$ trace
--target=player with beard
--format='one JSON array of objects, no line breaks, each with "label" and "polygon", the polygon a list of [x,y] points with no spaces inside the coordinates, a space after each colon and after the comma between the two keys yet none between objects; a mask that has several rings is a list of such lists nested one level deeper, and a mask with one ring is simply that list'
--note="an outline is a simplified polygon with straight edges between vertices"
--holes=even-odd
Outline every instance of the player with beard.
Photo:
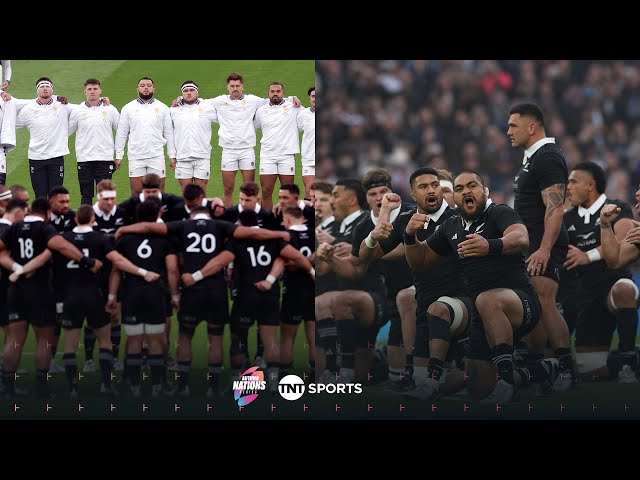
[{"label": "player with beard", "polygon": [[507,205],[495,205],[487,198],[488,192],[481,176],[475,172],[464,171],[455,178],[454,195],[459,214],[450,218],[425,242],[417,242],[414,232],[423,227],[427,215],[417,213],[413,216],[405,233],[405,250],[408,262],[415,269],[424,269],[435,265],[441,257],[457,254],[464,281],[479,314],[479,319],[473,319],[471,325],[469,354],[465,362],[465,370],[468,376],[467,385],[473,401],[484,398],[486,402],[505,403],[519,399],[518,385],[525,382],[547,380],[550,374],[541,362],[533,370],[523,369],[514,372],[513,357],[513,345],[515,340],[530,332],[539,324],[540,304],[535,291],[529,280],[523,254],[529,246],[527,230],[517,213]]},{"label": "player with beard", "polygon": [[[437,269],[413,270],[414,293],[417,300],[417,312],[415,306],[411,318],[413,322],[412,335],[405,339],[405,345],[413,348],[414,375],[415,385],[405,382],[408,388],[401,390],[414,397],[428,399],[440,391],[440,385],[447,377],[444,373],[445,361],[456,360],[456,367],[461,368],[464,357],[471,315],[475,315],[475,308],[465,289],[457,261],[456,254],[438,263]],[[404,256],[405,250],[403,243],[405,231],[409,237],[415,236],[421,241],[428,239],[449,218],[457,213],[444,200],[438,172],[432,168],[422,167],[412,173],[410,178],[411,196],[417,203],[417,211],[412,209],[409,215],[400,215],[394,224],[389,223],[389,211],[400,202],[398,196],[391,194],[385,195],[378,224],[360,247],[361,258],[379,258],[391,251],[400,251]],[[451,393],[464,385],[462,375],[450,376],[442,393]],[[417,229],[409,226],[415,212],[428,218]],[[403,319],[403,336],[407,324]]]},{"label": "player with beard", "polygon": [[175,175],[183,191],[192,181],[206,192],[211,166],[211,148],[212,123],[218,121],[216,109],[210,103],[206,103],[200,100],[198,86],[193,80],[186,80],[181,86],[184,101],[179,105],[170,108],[170,113],[174,128],[174,135],[176,150],[176,158],[171,159],[170,169],[175,170]]},{"label": "player with beard", "polygon": [[145,76],[138,81],[137,93],[138,98],[128,103],[122,108],[117,130],[115,144],[116,157],[115,164],[116,169],[120,168],[124,154],[125,143],[128,139],[128,155],[131,196],[137,195],[143,190],[143,175],[150,173],[156,173],[160,178],[160,190],[164,191],[166,172],[164,149],[165,144],[168,156],[173,162],[176,157],[176,148],[174,142],[174,131],[169,108],[163,103],[153,98],[155,90],[153,79]]}]

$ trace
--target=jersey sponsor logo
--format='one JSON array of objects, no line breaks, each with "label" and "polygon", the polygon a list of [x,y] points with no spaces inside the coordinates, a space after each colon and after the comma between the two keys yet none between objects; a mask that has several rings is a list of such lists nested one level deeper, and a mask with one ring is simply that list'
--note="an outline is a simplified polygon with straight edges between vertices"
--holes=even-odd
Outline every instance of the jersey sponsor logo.
[{"label": "jersey sponsor logo", "polygon": [[577,236],[586,240],[590,238],[589,237],[595,233],[596,232],[592,232],[594,231],[584,234],[578,234]]}]

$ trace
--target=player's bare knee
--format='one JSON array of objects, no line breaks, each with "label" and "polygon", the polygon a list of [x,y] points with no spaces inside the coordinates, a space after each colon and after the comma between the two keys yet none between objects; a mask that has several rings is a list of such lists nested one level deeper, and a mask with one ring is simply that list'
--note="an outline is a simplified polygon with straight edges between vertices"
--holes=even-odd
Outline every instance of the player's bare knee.
[{"label": "player's bare knee", "polygon": [[483,292],[477,296],[475,303],[477,309],[481,316],[483,312],[490,312],[500,307],[500,302],[497,296],[490,292]]},{"label": "player's bare knee", "polygon": [[431,304],[428,308],[427,312],[433,316],[441,318],[446,320],[450,323],[451,320],[449,308],[444,304],[440,302],[436,301]]},{"label": "player's bare knee", "polygon": [[624,282],[616,282],[611,289],[611,294],[612,302],[616,309],[621,308],[633,308],[637,306],[637,289],[628,283]]},{"label": "player's bare knee", "polygon": [[354,297],[345,293],[340,293],[342,294],[337,295],[332,298],[331,308],[333,315],[336,320],[341,320],[349,318],[353,318],[353,308],[357,302]]}]

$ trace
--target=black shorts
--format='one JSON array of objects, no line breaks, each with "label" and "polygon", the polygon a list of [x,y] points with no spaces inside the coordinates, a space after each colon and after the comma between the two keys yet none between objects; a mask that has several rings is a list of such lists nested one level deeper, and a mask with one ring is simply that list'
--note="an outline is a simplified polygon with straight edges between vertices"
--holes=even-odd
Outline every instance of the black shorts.
[{"label": "black shorts", "polygon": [[[568,251],[568,245],[555,243],[551,251],[550,256],[545,273],[542,276],[552,279],[558,284],[560,280],[560,271],[564,262],[565,262]],[[535,241],[530,238],[530,246],[525,258],[527,258],[540,247],[540,240]]]},{"label": "black shorts", "polygon": [[110,323],[110,316],[105,310],[106,300],[100,290],[94,288],[92,289],[77,289],[68,293],[64,300],[64,308],[62,316],[62,327],[66,329],[78,329],[82,328],[85,318],[89,327],[93,329],[98,329]]},{"label": "black shorts", "polygon": [[49,288],[36,288],[36,285],[26,285],[21,281],[10,284],[7,294],[8,323],[14,323],[20,321],[26,321],[35,326],[56,326],[55,296]]},{"label": "black shorts", "polygon": [[[8,325],[8,318],[7,293],[8,285],[2,285],[0,288],[0,327]],[[0,275],[6,274],[6,270],[3,270]]]},{"label": "black shorts", "polygon": [[136,325],[140,324],[159,325],[165,323],[166,309],[166,301],[167,291],[162,283],[158,281],[138,286],[132,289],[128,289],[123,299],[123,324],[127,325]]},{"label": "black shorts", "polygon": [[237,300],[233,303],[238,305],[238,314],[240,318],[240,324],[246,324],[249,318],[257,321],[258,325],[275,326],[279,326],[280,322],[280,308],[279,295],[261,295],[253,292],[247,293],[240,291]]},{"label": "black shorts", "polygon": [[[523,319],[522,323],[513,333],[513,345],[514,345],[534,329],[540,319],[541,306],[537,295],[533,289],[527,290],[513,289],[520,299],[523,306]],[[479,316],[474,316],[471,326],[469,337],[469,351],[468,358],[477,360],[492,361],[492,357],[491,348],[487,341],[484,326]]]},{"label": "black shorts", "polygon": [[[468,341],[472,322],[478,321],[478,315],[474,303],[470,297],[461,295],[451,296],[461,301],[466,307],[468,314],[467,328],[457,336],[451,339],[449,349],[445,361],[450,362],[454,360],[459,366],[468,352]],[[413,355],[422,358],[430,358],[429,345],[429,332],[427,316],[428,307],[440,297],[434,297],[423,311],[417,316],[416,323],[416,331],[415,342],[413,348]]]},{"label": "black shorts", "polygon": [[223,292],[225,296],[221,296],[218,291],[209,289],[196,289],[186,288],[182,292],[178,319],[179,323],[187,326],[194,327],[203,321],[213,325],[223,325],[229,322],[229,315],[228,300],[226,296],[226,288]]},{"label": "black shorts", "polygon": [[374,348],[377,336],[381,328],[387,321],[386,313],[387,307],[387,296],[377,292],[372,292],[366,291],[371,297],[374,304],[374,320],[372,325],[365,328],[361,328],[362,331],[358,334],[359,339],[358,346],[362,348]]},{"label": "black shorts", "polygon": [[593,346],[610,345],[615,330],[617,325],[615,314],[609,311],[607,301],[610,289],[598,291],[582,292],[576,297],[579,301],[575,332],[575,346]]},{"label": "black shorts", "polygon": [[281,317],[282,323],[294,325],[298,325],[303,321],[315,321],[315,294],[314,290],[308,289],[299,289],[291,290],[289,289],[283,292],[282,300]]},{"label": "black shorts", "polygon": [[387,298],[387,313],[386,317],[389,321],[390,325],[387,344],[390,346],[399,346],[403,345],[403,341],[401,319],[397,306],[395,295],[393,298]]}]

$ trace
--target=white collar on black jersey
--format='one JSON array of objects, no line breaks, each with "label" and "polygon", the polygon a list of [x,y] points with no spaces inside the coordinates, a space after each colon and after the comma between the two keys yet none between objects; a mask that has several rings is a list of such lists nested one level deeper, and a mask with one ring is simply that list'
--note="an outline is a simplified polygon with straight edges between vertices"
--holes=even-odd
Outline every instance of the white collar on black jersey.
[{"label": "white collar on black jersey", "polygon": [[[207,205],[207,199],[205,198],[202,199],[201,205],[202,207],[206,207]],[[184,208],[186,211],[186,212],[190,214],[191,213],[191,209],[185,203]]]},{"label": "white collar on black jersey", "polygon": [[[392,223],[395,221],[399,214],[400,213],[401,205],[395,209],[391,211],[390,218],[389,222]],[[371,211],[370,217],[373,224],[377,225],[379,218],[374,215],[373,211]]]},{"label": "white collar on black jersey", "polygon": [[[470,226],[476,221],[480,218],[478,218],[470,222],[468,222],[461,216],[462,223],[465,229],[465,230],[469,230]],[[489,207],[493,202],[490,198],[487,198],[486,204],[483,213],[486,212]]]},{"label": "white collar on black jersey", "polygon": [[448,206],[447,202],[443,200],[442,204],[439,210],[432,214],[428,214],[428,217],[429,221],[425,223],[424,227],[422,228],[427,229],[428,227],[428,223],[431,221],[435,221],[437,222],[438,220],[447,208]]},{"label": "white collar on black jersey", "polygon": [[331,223],[335,221],[335,217],[333,215],[322,221],[322,223],[318,226],[324,229],[325,228]]},{"label": "white collar on black jersey", "polygon": [[289,229],[289,230],[300,231],[307,231],[308,229],[309,228],[305,225],[300,225],[296,224],[291,226]]},{"label": "white collar on black jersey", "polygon": [[[144,202],[145,198],[144,192],[142,192],[139,194],[139,198],[141,202]],[[161,201],[162,199],[162,192],[158,192],[158,197]]]},{"label": "white collar on black jersey", "polygon": [[101,218],[105,221],[109,221],[110,217],[114,215],[115,215],[117,209],[117,205],[114,204],[113,208],[109,212],[105,212],[100,209],[97,202],[93,205],[93,208],[95,215]]},{"label": "white collar on black jersey", "polygon": [[362,210],[358,209],[358,210],[352,213],[343,219],[343,220],[340,226],[339,232],[342,233],[346,230],[349,225],[353,222],[362,214]]},{"label": "white collar on black jersey", "polygon": [[546,137],[534,143],[532,146],[525,150],[523,160],[523,165],[525,164],[527,159],[531,157],[536,151],[544,145],[550,143],[555,143],[555,137]]},{"label": "white collar on black jersey", "polygon": [[51,222],[55,222],[59,219],[63,218],[65,216],[63,215],[58,215],[52,212],[51,213]]},{"label": "white collar on black jersey", "polygon": [[35,215],[26,215],[23,221],[28,223],[31,222],[44,222],[44,220],[42,217]]},{"label": "white collar on black jersey", "polygon": [[211,220],[211,217],[205,213],[198,213],[191,218],[193,220]]},{"label": "white collar on black jersey", "polygon": [[11,224],[13,223],[3,218],[0,218],[0,223],[9,225],[13,225]]},{"label": "white collar on black jersey", "polygon": [[603,192],[594,203],[587,209],[581,206],[578,207],[578,215],[584,218],[584,223],[586,224],[590,223],[590,216],[595,214],[604,204],[606,200],[606,196]]},{"label": "white collar on black jersey", "polygon": [[160,218],[158,218],[155,223],[166,223]]},{"label": "white collar on black jersey", "polygon": [[[257,215],[260,212],[261,208],[260,204],[258,203],[256,203],[256,205],[254,209],[254,211]],[[238,212],[240,213],[244,210],[241,205],[242,204],[238,204]]]},{"label": "white collar on black jersey", "polygon": [[77,226],[72,229],[73,233],[87,233],[93,231],[93,228],[89,226]]}]

